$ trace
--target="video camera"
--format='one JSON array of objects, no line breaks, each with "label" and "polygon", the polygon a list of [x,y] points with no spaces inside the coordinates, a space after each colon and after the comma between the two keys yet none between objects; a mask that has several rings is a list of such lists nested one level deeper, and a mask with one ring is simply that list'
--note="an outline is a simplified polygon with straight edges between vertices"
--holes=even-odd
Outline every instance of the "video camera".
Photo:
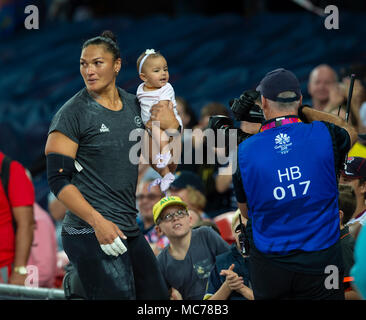
[{"label": "video camera", "polygon": [[240,121],[244,121],[256,123],[262,123],[264,120],[264,118],[262,110],[256,103],[260,96],[260,92],[253,90],[246,90],[241,94],[239,98],[233,99],[230,103],[230,107],[233,113],[236,120]]},{"label": "video camera", "polygon": [[[254,90],[246,90],[241,94],[239,98],[236,98],[230,101],[229,105],[234,115],[235,120],[240,121],[246,121],[254,123],[263,123],[264,119],[263,113],[260,107],[256,104],[256,100],[260,97],[260,93]],[[214,130],[223,129],[226,138],[229,139],[230,135],[229,129],[235,129],[237,136],[237,143],[238,145],[243,141],[248,138],[251,134],[245,132],[240,129],[234,128],[233,120],[228,117],[221,115],[217,115],[215,116],[211,116],[209,120],[208,127]]]},{"label": "video camera", "polygon": [[239,215],[239,218],[240,222],[235,231],[238,232],[240,231],[240,233],[238,237],[239,241],[241,254],[245,257],[249,257],[250,247],[249,241],[247,236],[245,227],[242,222],[241,217],[241,215]]}]

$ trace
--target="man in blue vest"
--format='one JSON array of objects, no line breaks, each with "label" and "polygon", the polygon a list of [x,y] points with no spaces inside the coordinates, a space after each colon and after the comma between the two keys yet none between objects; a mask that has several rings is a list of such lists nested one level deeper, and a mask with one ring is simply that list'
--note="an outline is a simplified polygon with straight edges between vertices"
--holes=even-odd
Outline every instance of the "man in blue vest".
[{"label": "man in blue vest", "polygon": [[338,174],[344,162],[347,152],[357,139],[357,132],[339,117],[301,105],[302,97],[299,81],[293,73],[284,69],[277,69],[267,73],[257,88],[261,95],[262,109],[266,120],[258,133],[243,141],[238,148],[238,168],[233,180],[239,208],[243,216],[249,219],[247,226],[250,243],[250,267],[254,299],[344,299],[342,283],[343,275],[342,257],[340,243],[338,200]]}]

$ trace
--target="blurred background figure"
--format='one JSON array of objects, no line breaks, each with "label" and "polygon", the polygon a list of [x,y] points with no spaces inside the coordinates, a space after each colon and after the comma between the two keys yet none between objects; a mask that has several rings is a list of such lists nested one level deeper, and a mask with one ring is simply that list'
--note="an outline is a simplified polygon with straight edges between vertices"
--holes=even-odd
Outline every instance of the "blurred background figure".
[{"label": "blurred background figure", "polygon": [[38,287],[53,288],[57,286],[56,278],[57,272],[57,244],[55,226],[50,216],[38,203],[34,203],[33,210],[34,211],[35,227],[33,241],[27,265],[30,266],[36,266],[38,269]]},{"label": "blurred background figure", "polygon": [[366,205],[365,201],[366,197],[366,158],[356,157],[348,157],[344,170],[341,171],[341,176],[339,181],[340,185],[348,185],[352,187],[354,191],[355,195],[356,206],[353,213],[349,218],[346,224],[349,228],[350,232],[355,239],[356,239],[361,227],[361,222],[366,216]]},{"label": "blurred background figure", "polygon": [[140,229],[149,243],[153,250],[157,256],[160,252],[169,242],[168,238],[156,230],[154,221],[153,212],[153,207],[155,203],[165,196],[160,190],[159,186],[152,186],[149,192],[149,186],[154,179],[149,179],[142,181],[138,184],[136,192],[137,207],[139,211],[137,220],[139,225]]},{"label": "blurred background figure", "polygon": [[311,97],[311,105],[316,109],[322,111],[326,111],[323,109],[329,108],[330,92],[331,87],[336,86],[338,79],[337,74],[335,70],[326,64],[322,64],[315,67],[310,73],[308,84],[308,91]]},{"label": "blurred background figure", "polygon": [[18,162],[13,160],[0,151],[0,175],[1,179],[0,188],[0,283],[6,283],[18,285],[25,285],[28,271],[27,265],[34,237],[34,231],[35,223],[34,214],[35,194],[33,185],[29,175],[23,165]]},{"label": "blurred background figure", "polygon": [[351,268],[354,264],[354,250],[355,240],[349,231],[349,226],[348,228],[347,223],[353,214],[355,210],[356,206],[356,198],[355,193],[351,185],[339,185],[339,200],[340,230],[340,243],[342,251],[344,271],[344,280],[345,300],[356,300],[360,299],[358,293],[354,290],[353,285],[353,279],[350,275]]},{"label": "blurred background figure", "polygon": [[196,174],[190,171],[177,171],[175,181],[171,185],[169,191],[171,195],[180,197],[187,205],[188,209],[192,210],[198,214],[201,219],[209,219],[209,216],[206,214],[205,209],[207,201],[203,184],[201,178]]},{"label": "blurred background figure", "polygon": [[366,257],[365,253],[366,247],[366,229],[364,226],[360,233],[360,235],[356,242],[355,249],[355,263],[351,270],[351,275],[354,279],[355,287],[356,290],[362,298],[364,300],[366,300]]},{"label": "blurred background figure", "polygon": [[48,210],[53,223],[55,227],[55,232],[57,244],[56,257],[57,263],[56,274],[55,287],[60,288],[66,271],[66,267],[69,263],[69,260],[63,248],[61,236],[62,226],[62,222],[65,216],[67,210],[61,201],[56,198],[52,192],[49,192],[48,197]]},{"label": "blurred background figure", "polygon": [[204,192],[207,200],[206,209],[207,215],[211,218],[225,211],[236,209],[236,200],[234,196],[232,181],[232,154],[227,155],[229,160],[225,161],[225,148],[219,148],[215,141],[211,139],[210,135],[206,136],[205,133],[211,116],[221,115],[232,119],[231,112],[224,104],[217,102],[210,102],[203,106],[200,113],[199,121],[195,128],[203,131],[193,135],[194,149],[196,153],[203,154],[203,163],[196,167],[196,173],[201,177],[204,187]]},{"label": "blurred background figure", "polygon": [[[239,208],[233,215],[231,223],[231,231],[232,235],[235,240],[231,245],[230,250],[217,256],[215,265],[211,272],[209,277],[204,300],[254,300],[253,292],[250,288],[250,283],[249,264],[248,257],[243,256],[239,239],[239,235],[241,232],[241,225],[239,217],[241,214]],[[246,226],[247,219],[242,218],[242,223]]]}]

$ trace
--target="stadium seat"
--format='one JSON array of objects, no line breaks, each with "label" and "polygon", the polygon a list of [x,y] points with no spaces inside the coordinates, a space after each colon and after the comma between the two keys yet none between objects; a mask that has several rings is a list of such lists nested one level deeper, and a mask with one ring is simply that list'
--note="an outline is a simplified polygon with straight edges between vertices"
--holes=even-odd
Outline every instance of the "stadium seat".
[{"label": "stadium seat", "polygon": [[227,212],[219,215],[214,218],[214,221],[218,227],[220,231],[222,237],[228,244],[232,244],[235,240],[234,236],[232,234],[231,227],[232,219],[235,213],[235,211],[230,211],[232,212]]}]

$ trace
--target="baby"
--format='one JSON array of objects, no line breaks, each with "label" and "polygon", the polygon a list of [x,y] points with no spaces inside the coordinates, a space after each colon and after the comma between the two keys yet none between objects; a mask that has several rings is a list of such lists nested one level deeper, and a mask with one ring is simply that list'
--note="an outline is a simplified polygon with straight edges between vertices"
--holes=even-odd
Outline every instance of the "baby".
[{"label": "baby", "polygon": [[[144,123],[149,128],[151,124],[150,113],[151,107],[159,102],[169,103],[170,100],[173,104],[173,110],[182,131],[182,121],[177,111],[174,89],[169,82],[169,75],[167,62],[163,55],[153,49],[148,49],[140,55],[137,61],[137,68],[140,78],[143,82],[138,87],[136,95],[140,103],[141,109],[141,117]],[[170,185],[174,180],[174,176],[167,166],[171,158],[171,154],[168,146],[169,142],[169,138],[165,132],[159,128],[152,128],[152,130],[148,129],[150,140],[150,145],[153,151],[151,162],[156,165],[156,169],[163,178],[155,180],[152,185],[160,184],[160,189],[164,192],[168,189]],[[155,150],[159,151],[154,153]]]}]

